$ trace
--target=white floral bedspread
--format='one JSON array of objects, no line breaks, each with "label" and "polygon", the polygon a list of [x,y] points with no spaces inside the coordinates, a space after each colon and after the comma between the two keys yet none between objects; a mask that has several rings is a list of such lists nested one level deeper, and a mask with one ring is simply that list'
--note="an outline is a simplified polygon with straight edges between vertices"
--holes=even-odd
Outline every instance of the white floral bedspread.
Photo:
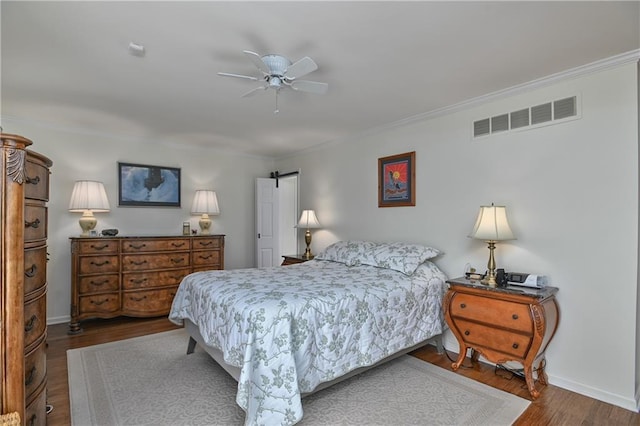
[{"label": "white floral bedspread", "polygon": [[311,261],[284,267],[197,272],[184,278],[174,299],[169,319],[177,324],[182,324],[182,319],[188,319],[198,326],[207,344],[221,350],[226,362],[241,369],[236,401],[246,412],[245,425],[267,425],[294,424],[302,419],[303,412],[300,394],[312,391],[320,383],[332,380],[356,368],[371,365],[394,353],[442,333],[444,324],[441,304],[445,289],[445,276],[433,263],[424,262],[411,277],[392,270],[363,265],[350,267],[332,261]]}]

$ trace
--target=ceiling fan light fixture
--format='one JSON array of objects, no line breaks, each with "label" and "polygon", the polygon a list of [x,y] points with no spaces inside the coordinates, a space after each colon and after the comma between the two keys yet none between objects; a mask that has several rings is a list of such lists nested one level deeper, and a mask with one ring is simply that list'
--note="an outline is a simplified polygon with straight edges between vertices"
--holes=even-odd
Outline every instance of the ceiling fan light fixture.
[{"label": "ceiling fan light fixture", "polygon": [[270,70],[272,75],[283,76],[287,69],[291,65],[291,61],[284,57],[279,55],[270,54],[268,55],[262,56],[262,60],[267,66]]},{"label": "ceiling fan light fixture", "polygon": [[269,87],[277,90],[281,88],[282,86],[282,80],[278,77],[274,77],[276,76],[269,78]]}]

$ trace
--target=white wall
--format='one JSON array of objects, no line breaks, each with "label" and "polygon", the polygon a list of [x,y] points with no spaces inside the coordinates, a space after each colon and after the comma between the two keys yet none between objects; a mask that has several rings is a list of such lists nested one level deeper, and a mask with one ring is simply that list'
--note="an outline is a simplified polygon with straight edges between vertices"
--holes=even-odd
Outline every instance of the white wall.
[{"label": "white wall", "polygon": [[[74,181],[85,179],[104,181],[111,208],[109,213],[96,213],[98,231],[107,228],[118,228],[121,235],[182,235],[182,221],[191,221],[191,229],[199,229],[197,216],[190,216],[191,202],[196,189],[214,189],[217,193],[221,214],[212,218],[212,234],[226,234],[225,253],[225,269],[254,266],[254,244],[255,178],[268,176],[269,170],[273,170],[273,160],[205,149],[188,149],[181,146],[145,141],[125,141],[108,136],[90,135],[69,131],[52,129],[3,117],[3,132],[23,135],[34,142],[32,149],[53,160],[49,208],[48,271],[48,298],[47,315],[49,324],[69,321],[70,289],[70,248],[69,237],[79,235],[81,231],[78,224],[80,214],[67,212]],[[181,168],[181,208],[146,208],[118,207],[117,161],[177,167]]]},{"label": "white wall", "polygon": [[[313,245],[314,253],[338,239],[400,240],[429,244],[445,252],[436,262],[451,277],[461,276],[467,262],[484,271],[488,257],[486,243],[467,238],[480,206],[493,202],[506,205],[517,240],[498,244],[496,254],[498,266],[508,270],[546,274],[559,291],[557,296],[561,313],[559,329],[547,352],[548,370],[551,383],[630,409],[637,409],[635,397],[638,285],[638,86],[636,64],[628,64],[594,74],[578,77],[443,116],[407,124],[311,150],[276,162],[277,169],[301,169],[303,176],[300,193],[300,206],[315,209],[325,229],[314,232]],[[530,130],[501,134],[481,140],[471,140],[472,121],[574,95],[580,95],[582,110],[581,119]],[[417,200],[415,207],[377,208],[377,158],[416,150]]]}]

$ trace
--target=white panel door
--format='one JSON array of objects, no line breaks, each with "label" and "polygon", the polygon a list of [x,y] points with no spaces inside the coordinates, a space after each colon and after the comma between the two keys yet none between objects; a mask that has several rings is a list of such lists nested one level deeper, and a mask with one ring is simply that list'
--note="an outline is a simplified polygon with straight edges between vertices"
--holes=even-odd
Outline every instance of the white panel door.
[{"label": "white panel door", "polygon": [[276,183],[275,179],[263,178],[256,178],[256,245],[257,251],[256,256],[258,268],[276,266],[280,264],[279,243],[279,199],[276,192]]}]

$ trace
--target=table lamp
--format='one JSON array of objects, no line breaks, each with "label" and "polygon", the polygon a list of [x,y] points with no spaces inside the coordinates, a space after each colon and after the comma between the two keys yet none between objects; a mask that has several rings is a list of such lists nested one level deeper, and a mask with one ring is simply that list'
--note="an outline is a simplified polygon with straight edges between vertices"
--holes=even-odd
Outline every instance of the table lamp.
[{"label": "table lamp", "polygon": [[303,210],[298,223],[297,227],[306,229],[305,235],[306,249],[304,255],[305,259],[311,259],[313,256],[310,249],[310,245],[312,240],[310,229],[317,228],[321,228],[321,225],[318,220],[314,211],[315,210]]},{"label": "table lamp", "polygon": [[494,255],[495,245],[497,241],[511,240],[515,239],[508,222],[505,206],[495,206],[492,202],[491,206],[481,206],[478,215],[476,222],[472,231],[468,237],[486,241],[490,252],[488,264],[488,274],[481,282],[492,287],[497,287],[495,270],[496,264]]},{"label": "table lamp", "polygon": [[210,235],[211,221],[208,215],[218,215],[220,212],[216,192],[211,190],[196,190],[193,201],[191,210],[191,214],[196,215],[201,215],[199,223],[201,231],[201,235]]},{"label": "table lamp", "polygon": [[79,221],[82,232],[81,237],[90,237],[90,231],[96,227],[97,221],[93,214],[95,212],[110,212],[110,207],[104,186],[102,182],[84,180],[75,182],[69,206],[69,212],[82,212],[83,214]]}]

